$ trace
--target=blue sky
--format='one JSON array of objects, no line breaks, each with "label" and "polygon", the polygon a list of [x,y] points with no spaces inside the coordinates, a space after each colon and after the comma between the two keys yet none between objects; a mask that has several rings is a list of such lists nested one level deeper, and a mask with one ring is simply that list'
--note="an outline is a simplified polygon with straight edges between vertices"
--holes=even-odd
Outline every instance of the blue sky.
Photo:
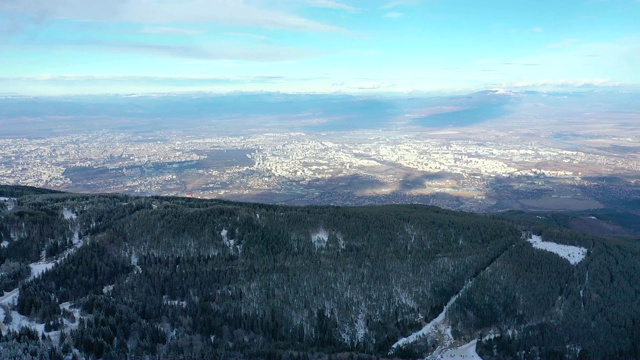
[{"label": "blue sky", "polygon": [[637,87],[640,82],[640,0],[395,0],[66,0],[0,0],[0,94],[61,95],[67,94],[266,91],[299,92],[409,92],[470,91],[489,88],[538,89]]}]

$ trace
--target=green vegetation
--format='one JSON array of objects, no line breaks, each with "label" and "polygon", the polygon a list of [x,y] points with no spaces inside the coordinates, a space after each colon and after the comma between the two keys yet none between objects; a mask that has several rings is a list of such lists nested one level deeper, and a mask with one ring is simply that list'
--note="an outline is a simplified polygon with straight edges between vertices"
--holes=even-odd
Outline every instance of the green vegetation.
[{"label": "green vegetation", "polygon": [[63,193],[59,191],[40,188],[28,186],[18,186],[0,185],[0,197],[12,197],[14,198],[23,196],[28,195],[51,194],[56,193]]},{"label": "green vegetation", "polygon": [[[585,235],[548,222],[531,220],[523,213],[484,216],[415,205],[397,205],[373,207],[289,207],[177,198],[107,195],[40,194],[36,192],[20,197],[12,210],[0,209],[0,241],[7,241],[0,251],[0,282],[6,291],[19,286],[20,292],[14,311],[46,326],[43,337],[26,330],[11,331],[0,340],[0,357],[5,358],[32,346],[34,358],[67,356],[74,353],[100,359],[141,358],[148,355],[163,358],[319,358],[323,356],[368,358],[389,356],[392,344],[418,330],[442,311],[448,300],[465,288],[446,314],[456,340],[462,342],[479,338],[478,352],[485,358],[532,357],[640,357],[640,245],[636,241]],[[531,231],[557,243],[588,248],[588,257],[575,266],[552,253],[535,249],[523,240],[523,232]],[[393,356],[422,357],[434,349],[435,339],[424,339],[397,351]],[[58,259],[58,265],[29,281],[28,264],[43,259]]]}]

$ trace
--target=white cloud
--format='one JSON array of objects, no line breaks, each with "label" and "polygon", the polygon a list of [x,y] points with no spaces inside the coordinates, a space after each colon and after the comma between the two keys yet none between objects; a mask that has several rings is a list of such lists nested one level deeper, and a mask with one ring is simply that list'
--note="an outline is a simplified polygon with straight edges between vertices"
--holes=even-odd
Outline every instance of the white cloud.
[{"label": "white cloud", "polygon": [[204,31],[192,29],[188,29],[172,27],[151,26],[147,26],[142,29],[141,33],[142,32],[148,34],[172,35],[186,35],[184,36],[203,34]]},{"label": "white cloud", "polygon": [[422,1],[418,0],[393,0],[395,1],[390,1],[385,4],[381,6],[381,9],[390,9],[401,6],[418,4]]},{"label": "white cloud", "polygon": [[117,41],[109,41],[87,40],[88,41],[61,43],[55,44],[57,49],[64,50],[72,49],[76,47],[84,49],[95,48],[103,51],[128,54],[142,54],[159,55],[183,58],[205,60],[236,60],[258,62],[278,62],[324,55],[316,51],[295,47],[291,47],[269,44],[262,44],[247,46],[229,42],[222,42],[204,45],[172,45]]},{"label": "white cloud", "polygon": [[398,18],[403,16],[403,13],[397,12],[388,12],[384,14],[385,19],[386,18]]},{"label": "white cloud", "polygon": [[236,76],[140,76],[118,75],[94,75],[72,74],[57,75],[45,74],[35,76],[13,77],[0,77],[0,80],[29,81],[50,81],[73,82],[111,81],[126,82],[136,81],[139,82],[178,82],[182,81],[189,82],[275,82],[285,80],[296,80],[279,75]]},{"label": "white cloud", "polygon": [[561,49],[568,48],[572,46],[578,42],[578,40],[576,39],[567,39],[563,41],[562,42],[551,44],[546,47],[549,49]]},{"label": "white cloud", "polygon": [[343,3],[331,0],[309,0],[308,4],[313,7],[327,8],[331,9],[344,10],[352,12],[356,12],[360,10],[360,9]]},{"label": "white cloud", "polygon": [[216,22],[240,25],[303,31],[322,31],[343,32],[343,29],[309,19],[287,12],[275,9],[269,9],[252,4],[244,0],[130,0],[126,1],[110,0],[55,0],[12,0],[10,1],[0,1],[0,12],[19,14],[37,20],[53,18],[87,21],[118,21],[149,24],[166,24],[180,22]]},{"label": "white cloud", "polygon": [[395,84],[383,82],[364,82],[366,83],[361,83],[350,86],[351,89],[364,90],[376,90],[394,87],[396,85]]},{"label": "white cloud", "polygon": [[536,27],[531,29],[529,30],[536,33],[540,33],[543,32],[543,29],[539,27]]},{"label": "white cloud", "polygon": [[[291,88],[297,88],[311,80],[303,78],[293,78],[276,75],[230,76],[148,76],[104,75],[100,76],[79,74],[57,75],[44,74],[39,76],[21,77],[0,77],[0,89],[11,89],[13,94],[34,95],[48,95],[109,94],[129,94],[133,93],[144,94],[198,92],[218,92],[222,93],[239,90],[250,91],[259,91],[267,89],[278,91],[284,83]],[[5,90],[0,90],[0,95],[9,93]]]},{"label": "white cloud", "polygon": [[255,34],[238,32],[230,32],[224,34],[237,37],[251,38],[249,39],[264,40],[269,39],[269,37],[267,36]]},{"label": "white cloud", "polygon": [[625,86],[626,84],[612,81],[606,78],[595,78],[593,79],[572,79],[550,80],[524,81],[500,84],[501,87],[510,88],[538,88],[542,87],[547,88],[564,88],[568,87],[573,88],[596,87],[616,87]]},{"label": "white cloud", "polygon": [[509,66],[505,68],[512,80],[535,81],[542,79],[556,80],[561,79],[609,79],[613,82],[635,83],[640,85],[640,74],[637,70],[640,66],[640,37],[625,37],[613,41],[588,43],[581,41],[566,49],[557,46],[550,49],[542,49],[538,52],[520,58],[506,59],[508,64],[521,66]]}]

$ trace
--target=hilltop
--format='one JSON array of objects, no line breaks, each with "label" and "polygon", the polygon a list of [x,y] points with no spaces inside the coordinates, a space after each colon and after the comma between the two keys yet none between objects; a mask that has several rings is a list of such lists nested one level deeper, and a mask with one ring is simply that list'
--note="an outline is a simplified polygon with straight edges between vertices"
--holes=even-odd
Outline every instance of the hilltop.
[{"label": "hilltop", "polygon": [[547,222],[531,220],[526,213],[479,215],[420,205],[396,205],[353,207],[317,206],[297,207],[183,198],[53,193],[37,189],[3,187],[0,194],[1,280],[5,295],[0,299],[3,337],[0,352],[3,358],[28,354],[35,357],[60,358],[71,355],[105,358],[157,356],[161,358],[349,358],[419,358],[442,355],[472,355],[473,346],[482,359],[525,357],[560,358],[640,357],[640,307],[636,299],[640,289],[640,244],[633,238],[590,235]]}]

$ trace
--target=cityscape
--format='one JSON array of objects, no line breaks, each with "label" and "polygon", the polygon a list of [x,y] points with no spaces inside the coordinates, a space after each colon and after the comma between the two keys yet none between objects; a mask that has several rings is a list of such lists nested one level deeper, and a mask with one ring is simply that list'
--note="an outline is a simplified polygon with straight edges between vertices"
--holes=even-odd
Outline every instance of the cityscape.
[{"label": "cityscape", "polygon": [[[621,130],[616,122],[604,127],[602,120],[583,126],[583,132],[570,132],[571,122],[545,127],[543,123],[527,127],[526,120],[517,121],[513,117],[503,121],[500,131],[486,123],[456,128],[447,127],[431,128],[403,126],[341,131],[280,131],[271,133],[215,136],[209,131],[187,133],[175,131],[158,131],[150,135],[106,131],[31,138],[17,137],[0,139],[0,179],[7,184],[16,184],[79,192],[117,192],[146,195],[188,196],[299,205],[310,204],[354,205],[396,203],[423,203],[458,209],[483,212],[517,208],[528,209],[577,210],[603,207],[602,199],[617,199],[638,196],[637,174],[640,170],[640,158],[636,151],[640,134]],[[597,196],[589,185],[596,184],[602,187],[601,177],[620,177],[624,184],[614,187],[619,196]]]}]

